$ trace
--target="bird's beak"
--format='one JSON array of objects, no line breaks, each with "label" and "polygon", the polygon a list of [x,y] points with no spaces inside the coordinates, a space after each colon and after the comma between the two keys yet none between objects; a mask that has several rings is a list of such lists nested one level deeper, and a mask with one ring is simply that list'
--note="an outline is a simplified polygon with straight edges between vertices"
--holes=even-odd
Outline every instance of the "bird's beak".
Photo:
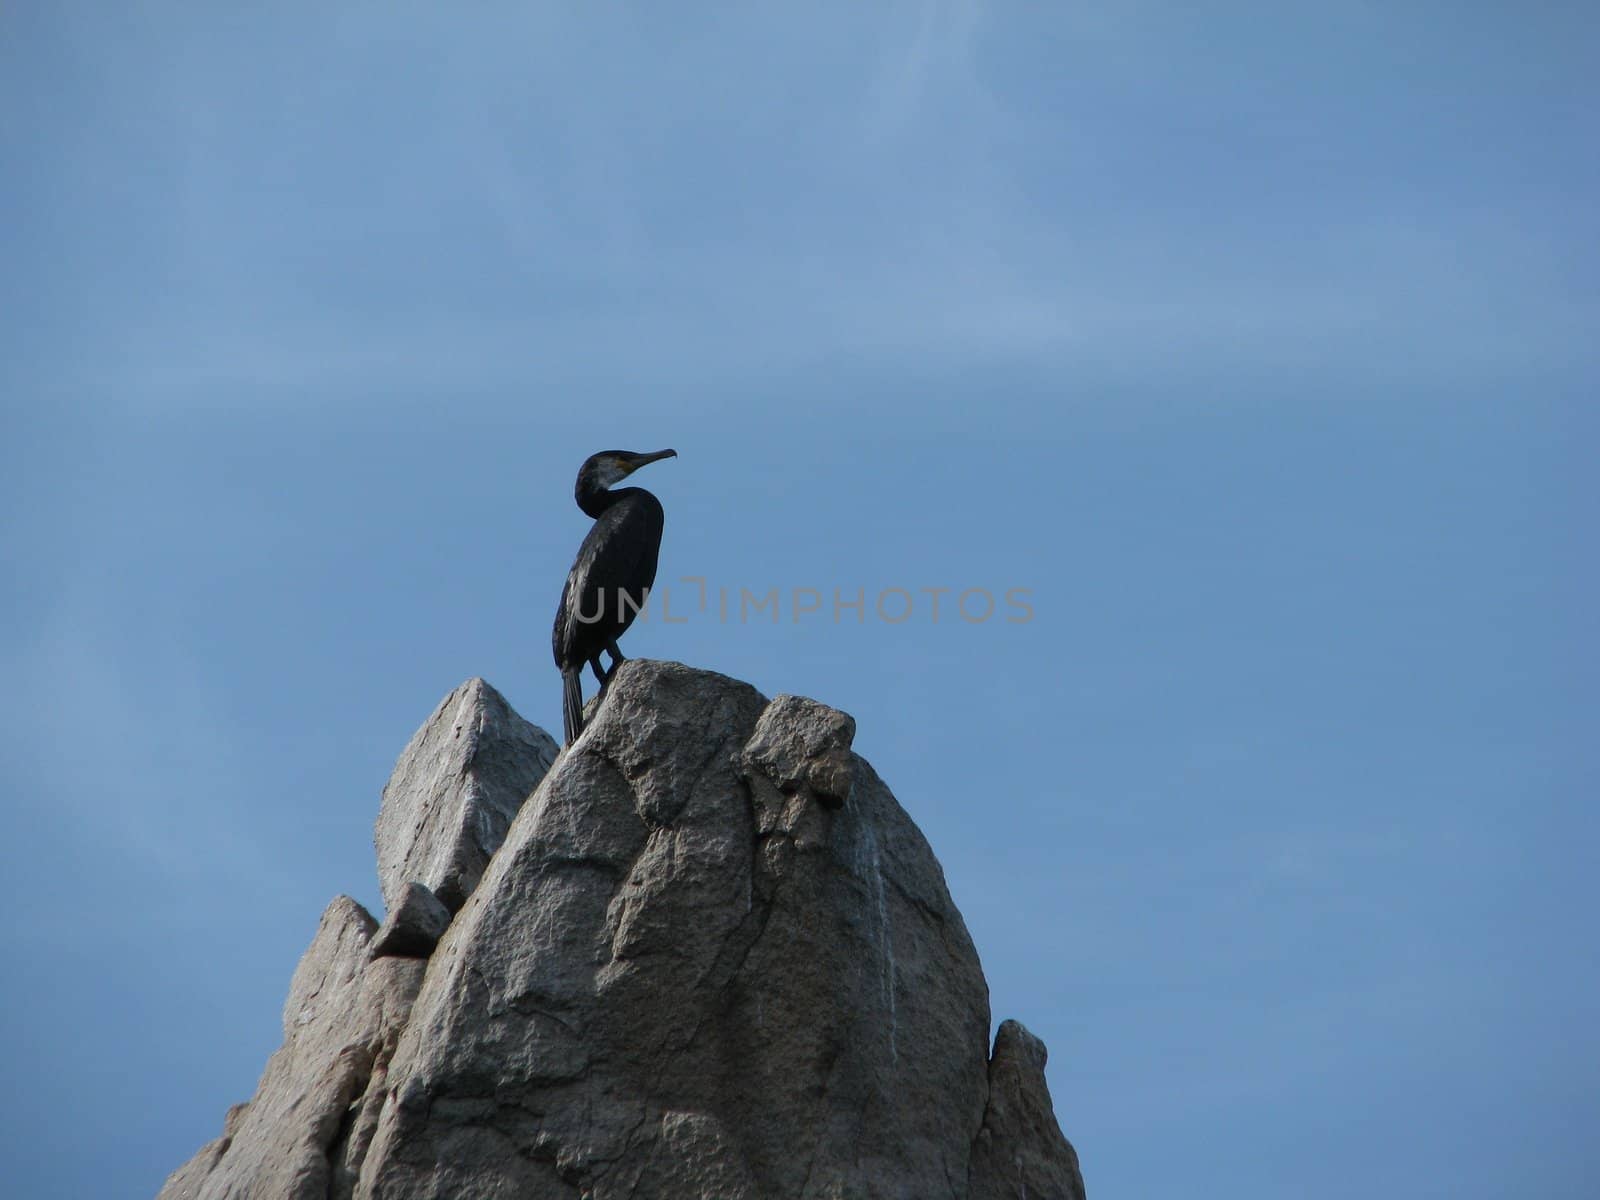
[{"label": "bird's beak", "polygon": [[672,449],[666,449],[655,452],[637,455],[630,461],[630,470],[635,470],[647,464],[667,458],[676,457],[676,451]]}]

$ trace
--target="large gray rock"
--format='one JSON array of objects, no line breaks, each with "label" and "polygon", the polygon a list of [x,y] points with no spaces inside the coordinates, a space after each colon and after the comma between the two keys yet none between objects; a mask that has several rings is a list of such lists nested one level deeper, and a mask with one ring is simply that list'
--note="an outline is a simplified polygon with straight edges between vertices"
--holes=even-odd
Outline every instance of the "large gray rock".
[{"label": "large gray rock", "polygon": [[321,1200],[350,1193],[384,1095],[388,1063],[422,980],[423,960],[388,957],[368,962],[368,943],[377,925],[363,907],[342,895],[325,910],[317,933],[294,974],[283,1015],[284,1043],[269,1061],[252,1101],[230,1110],[221,1139],[209,1144],[165,1183],[158,1200]]},{"label": "large gray rock", "polygon": [[[929,846],[868,763],[850,750],[855,726],[847,715],[798,697],[767,700],[743,682],[673,664],[633,660],[621,666],[581,738],[560,757],[529,800],[429,959],[368,957],[374,923],[350,901],[336,901],[296,976],[287,1013],[301,1014],[248,1108],[170,1180],[162,1197],[348,1197],[397,1200],[515,1197],[537,1200],[1082,1200],[1076,1157],[1056,1126],[1043,1076],[1044,1046],[1014,1022],[1003,1023],[990,1057],[988,995],[976,954]],[[456,693],[408,750],[436,739]]]},{"label": "large gray rock", "polygon": [[558,749],[552,737],[514,712],[502,696],[482,679],[473,678],[449,694],[409,742],[384,790],[375,832],[380,882],[386,906],[394,911],[408,882],[421,882],[454,913],[474,887],[516,813],[555,759]]}]

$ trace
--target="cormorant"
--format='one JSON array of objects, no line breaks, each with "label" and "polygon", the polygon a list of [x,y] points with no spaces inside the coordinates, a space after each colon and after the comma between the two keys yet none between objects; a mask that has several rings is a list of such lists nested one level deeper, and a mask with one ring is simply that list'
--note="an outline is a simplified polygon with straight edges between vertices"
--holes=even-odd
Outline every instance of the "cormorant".
[{"label": "cormorant", "polygon": [[[582,544],[564,586],[554,624],[552,641],[555,661],[563,676],[564,742],[569,745],[580,735],[584,719],[580,671],[587,661],[603,688],[623,658],[616,642],[645,603],[655,578],[664,518],[662,506],[652,493],[637,487],[611,491],[609,487],[648,463],[677,455],[672,448],[649,453],[614,450],[597,453],[586,460],[578,473],[574,495],[580,509],[596,520]],[[611,669],[602,670],[600,656],[602,649],[612,655]]]}]

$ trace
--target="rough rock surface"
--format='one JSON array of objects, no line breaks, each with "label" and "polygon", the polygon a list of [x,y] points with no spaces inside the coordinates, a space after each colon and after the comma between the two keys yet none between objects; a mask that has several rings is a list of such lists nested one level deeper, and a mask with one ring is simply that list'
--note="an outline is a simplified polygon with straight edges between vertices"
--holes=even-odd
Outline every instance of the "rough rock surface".
[{"label": "rough rock surface", "polygon": [[[845,714],[794,696],[768,701],[745,683],[673,664],[632,660],[620,667],[585,733],[554,763],[429,958],[367,958],[373,922],[350,901],[336,900],[295,978],[280,1049],[245,1113],[167,1182],[166,1197],[354,1196],[382,1200],[500,1196],[558,1200],[992,1200],[1082,1200],[1076,1157],[1056,1126],[1043,1076],[1044,1046],[1014,1022],[1003,1023],[990,1058],[988,996],[976,954],[929,846],[868,763],[850,750],[855,725]],[[412,743],[409,756],[467,689],[458,689]],[[291,1036],[288,1013],[310,1013]]]},{"label": "rough rock surface", "polygon": [[425,884],[452,913],[459,909],[502,840],[513,817],[555,759],[558,748],[550,736],[515,713],[496,689],[476,677],[454,690],[411,739],[384,790],[375,832],[380,882],[386,906],[393,911],[407,882]]},{"label": "rough rock surface", "polygon": [[371,941],[369,953],[371,957],[394,956],[428,957],[449,924],[452,914],[427,887],[419,883],[409,882],[403,888],[396,905],[388,914]]}]

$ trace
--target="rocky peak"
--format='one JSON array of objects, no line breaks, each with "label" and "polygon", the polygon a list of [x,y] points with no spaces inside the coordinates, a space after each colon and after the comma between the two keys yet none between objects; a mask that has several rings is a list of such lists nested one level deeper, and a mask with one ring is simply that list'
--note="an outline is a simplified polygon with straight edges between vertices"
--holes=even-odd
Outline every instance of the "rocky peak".
[{"label": "rocky peak", "polygon": [[988,996],[976,953],[929,845],[869,764],[851,750],[855,723],[845,714],[797,696],[768,700],[743,682],[674,664],[631,660],[617,672],[585,733],[564,754],[478,679],[448,696],[401,756],[378,819],[379,866],[390,911],[382,929],[349,898],[335,899],[293,979],[284,1036],[251,1103],[230,1113],[223,1134],[169,1179],[161,1200],[347,1196],[391,1200],[495,1195],[566,1200],[779,1200],[790,1197],[1074,1199],[1084,1194],[1075,1156],[1056,1124],[1043,1074],[1044,1045],[1014,1022],[1004,1022],[990,1054]]},{"label": "rocky peak", "polygon": [[385,905],[395,909],[407,884],[420,882],[454,914],[473,890],[514,817],[555,758],[559,748],[549,734],[520,717],[491,685],[474,677],[446,696],[404,749],[383,794],[375,831],[379,878]]}]

